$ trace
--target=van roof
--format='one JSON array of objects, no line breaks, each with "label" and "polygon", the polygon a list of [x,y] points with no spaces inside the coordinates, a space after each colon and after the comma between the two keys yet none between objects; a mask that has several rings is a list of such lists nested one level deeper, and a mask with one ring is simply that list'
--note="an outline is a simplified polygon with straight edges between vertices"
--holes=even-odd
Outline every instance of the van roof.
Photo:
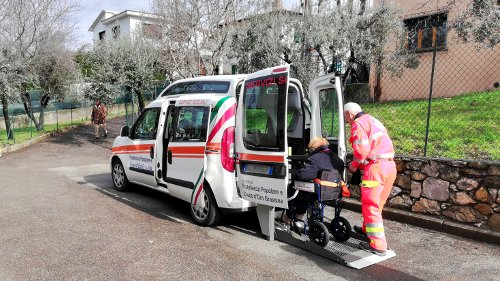
[{"label": "van roof", "polygon": [[236,88],[237,82],[244,80],[246,76],[244,73],[239,75],[227,75],[207,76],[203,76],[178,80],[174,82],[164,89],[159,96],[162,97],[162,96],[182,94],[197,94],[210,93],[227,94],[234,95]]},{"label": "van roof", "polygon": [[164,102],[165,102],[167,98],[170,99],[174,99],[175,101],[182,100],[210,100],[211,103],[218,102],[221,98],[229,96],[231,96],[227,94],[187,94],[183,95],[176,95],[161,97],[159,97],[155,100],[148,104],[147,108],[161,107]]}]

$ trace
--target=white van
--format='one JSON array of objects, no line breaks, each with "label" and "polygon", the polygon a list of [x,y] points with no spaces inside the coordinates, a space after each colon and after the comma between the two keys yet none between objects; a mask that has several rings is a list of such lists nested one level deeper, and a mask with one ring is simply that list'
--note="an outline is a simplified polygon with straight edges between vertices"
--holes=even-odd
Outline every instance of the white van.
[{"label": "white van", "polygon": [[323,76],[312,81],[307,98],[299,81],[289,77],[289,65],[270,68],[248,75],[202,77],[180,80],[166,88],[157,99],[149,104],[131,128],[123,127],[120,135],[113,143],[111,161],[111,172],[115,188],[121,191],[125,190],[133,183],[155,189],[191,203],[190,212],[195,223],[206,226],[216,224],[224,212],[244,212],[257,204],[287,208],[286,191],[289,180],[290,161],[305,158],[307,144],[312,136],[325,135],[341,158],[345,158],[344,123],[342,109],[343,103],[339,78],[332,75]]}]

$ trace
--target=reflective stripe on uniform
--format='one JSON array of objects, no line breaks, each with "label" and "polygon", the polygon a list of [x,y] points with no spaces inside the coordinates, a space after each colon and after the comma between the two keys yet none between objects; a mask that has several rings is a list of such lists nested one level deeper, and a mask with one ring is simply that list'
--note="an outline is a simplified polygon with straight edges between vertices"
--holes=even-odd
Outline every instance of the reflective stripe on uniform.
[{"label": "reflective stripe on uniform", "polygon": [[384,237],[384,228],[382,223],[374,223],[372,224],[366,224],[365,230],[367,235],[370,236],[380,237]]},{"label": "reflective stripe on uniform", "polygon": [[384,132],[380,131],[378,132],[377,132],[371,136],[370,136],[369,140],[372,141],[381,137],[384,136]]},{"label": "reflective stripe on uniform", "polygon": [[371,155],[367,157],[368,159],[372,160],[383,159],[394,158],[395,154],[393,153],[385,153],[383,154]]},{"label": "reflective stripe on uniform", "polygon": [[364,140],[356,140],[352,143],[355,144],[368,145],[369,143],[370,142],[366,139],[362,139]]},{"label": "reflective stripe on uniform", "polygon": [[354,157],[353,156],[353,161],[359,163],[363,163],[361,160]]},{"label": "reflective stripe on uniform", "polygon": [[365,160],[363,161],[354,157],[353,158],[353,162],[356,162],[361,164],[365,164],[365,165],[369,163],[367,160]]},{"label": "reflective stripe on uniform", "polygon": [[361,186],[363,187],[370,188],[374,188],[379,186],[379,182],[377,181],[366,180],[362,180]]}]

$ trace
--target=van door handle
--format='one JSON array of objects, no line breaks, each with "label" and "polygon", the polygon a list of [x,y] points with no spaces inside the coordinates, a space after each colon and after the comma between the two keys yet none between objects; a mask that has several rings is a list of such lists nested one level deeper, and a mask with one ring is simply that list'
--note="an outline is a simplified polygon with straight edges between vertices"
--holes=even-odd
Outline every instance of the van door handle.
[{"label": "van door handle", "polygon": [[150,155],[151,159],[154,159],[154,146],[151,146],[150,149]]},{"label": "van door handle", "polygon": [[168,163],[171,164],[172,164],[172,151],[170,150],[168,150],[167,155]]}]

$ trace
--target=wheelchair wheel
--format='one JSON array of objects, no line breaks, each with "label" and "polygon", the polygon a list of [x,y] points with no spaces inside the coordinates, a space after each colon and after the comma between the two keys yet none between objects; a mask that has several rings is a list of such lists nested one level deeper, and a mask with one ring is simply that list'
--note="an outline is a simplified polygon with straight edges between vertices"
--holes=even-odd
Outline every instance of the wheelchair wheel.
[{"label": "wheelchair wheel", "polygon": [[330,231],[335,239],[336,240],[340,242],[343,242],[348,240],[351,236],[351,226],[349,222],[343,217],[339,217],[333,220],[332,221],[330,227]]},{"label": "wheelchair wheel", "polygon": [[322,247],[324,247],[328,244],[330,237],[330,235],[327,228],[323,223],[319,222],[312,222],[309,226],[308,233],[309,239],[314,243]]}]

